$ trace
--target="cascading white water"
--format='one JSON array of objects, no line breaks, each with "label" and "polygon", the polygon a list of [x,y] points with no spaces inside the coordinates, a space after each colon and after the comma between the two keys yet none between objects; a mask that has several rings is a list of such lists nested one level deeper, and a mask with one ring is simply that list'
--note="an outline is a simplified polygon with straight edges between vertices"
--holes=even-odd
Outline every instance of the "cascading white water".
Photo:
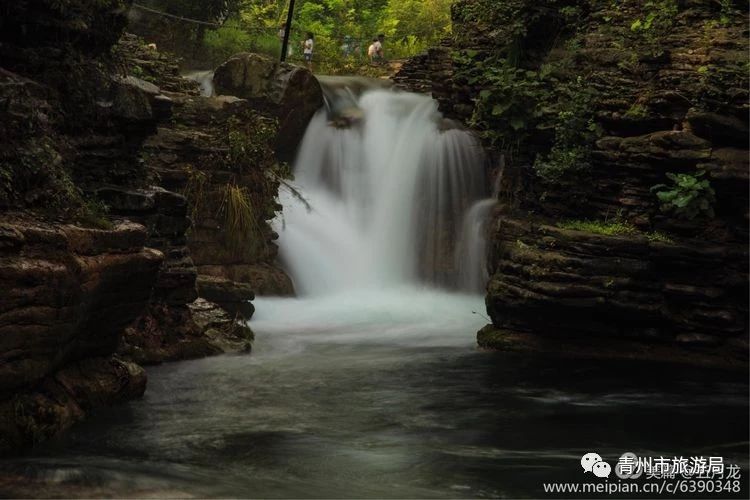
[{"label": "cascading white water", "polygon": [[496,199],[490,198],[475,203],[467,212],[463,222],[462,233],[456,253],[456,265],[459,270],[459,288],[466,290],[482,290],[489,278],[486,265],[487,256],[486,252],[487,242],[486,234],[487,230],[486,225],[492,210],[496,204]]},{"label": "cascading white water", "polygon": [[468,211],[476,202],[486,197],[483,152],[477,140],[468,132],[458,129],[442,118],[435,101],[427,96],[394,91],[348,80],[323,82],[328,105],[314,117],[303,140],[294,170],[295,184],[306,200],[302,202],[291,192],[282,193],[283,219],[278,221],[281,253],[300,295],[321,295],[353,290],[375,289],[424,283],[477,292],[484,286],[484,239],[481,235],[479,217],[489,211]]},{"label": "cascading white water", "polygon": [[213,83],[214,71],[212,70],[198,70],[185,73],[183,77],[196,82],[200,84],[201,95],[205,97],[211,97],[215,95],[215,92]]}]

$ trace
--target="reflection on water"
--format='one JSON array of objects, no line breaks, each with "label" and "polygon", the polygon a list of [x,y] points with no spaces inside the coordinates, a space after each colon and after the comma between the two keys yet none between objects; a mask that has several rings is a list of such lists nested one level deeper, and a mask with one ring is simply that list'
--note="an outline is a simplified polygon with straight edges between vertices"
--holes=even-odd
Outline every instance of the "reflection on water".
[{"label": "reflection on water", "polygon": [[254,325],[258,340],[251,356],[227,356],[152,368],[145,399],[104,412],[80,425],[64,439],[36,450],[32,455],[3,463],[0,495],[54,496],[265,497],[414,497],[447,498],[522,496],[541,497],[543,481],[581,481],[580,456],[592,450],[613,461],[626,450],[643,455],[720,455],[747,468],[747,385],[733,380],[736,376],[700,370],[626,363],[577,362],[561,365],[549,360],[476,351],[471,334],[484,320],[470,312],[481,309],[481,298],[418,291],[387,294],[365,293],[318,300],[260,300]]}]

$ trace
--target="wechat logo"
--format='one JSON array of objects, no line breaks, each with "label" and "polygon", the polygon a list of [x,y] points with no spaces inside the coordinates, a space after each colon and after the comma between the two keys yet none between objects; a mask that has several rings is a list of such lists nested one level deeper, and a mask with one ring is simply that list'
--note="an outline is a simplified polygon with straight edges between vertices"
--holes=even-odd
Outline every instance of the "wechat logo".
[{"label": "wechat logo", "polygon": [[608,478],[611,473],[611,466],[606,462],[604,462],[600,455],[596,453],[587,453],[581,457],[581,465],[585,473],[591,472],[596,476],[600,478]]}]

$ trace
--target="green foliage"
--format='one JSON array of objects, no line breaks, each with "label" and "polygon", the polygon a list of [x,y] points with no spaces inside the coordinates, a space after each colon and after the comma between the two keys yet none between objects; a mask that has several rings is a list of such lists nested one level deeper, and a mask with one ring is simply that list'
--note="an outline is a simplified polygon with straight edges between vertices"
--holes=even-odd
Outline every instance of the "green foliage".
[{"label": "green foliage", "polygon": [[406,57],[420,52],[429,46],[437,44],[441,38],[450,34],[451,27],[450,8],[452,0],[389,0],[384,18],[380,22],[380,26],[390,41],[388,45],[390,57]]},{"label": "green foliage", "polygon": [[592,102],[594,95],[593,91],[585,85],[582,78],[578,77],[568,88],[569,99],[562,101],[562,108],[559,112],[555,124],[555,137],[554,144],[549,154],[538,156],[534,166],[537,173],[544,181],[551,183],[558,183],[570,180],[571,175],[587,172],[590,168],[590,157],[591,145],[602,133],[594,120]]},{"label": "green foliage", "polygon": [[250,170],[264,167],[275,163],[275,155],[270,145],[275,139],[278,129],[278,124],[276,120],[255,114],[241,119],[233,116],[229,121],[228,138],[229,148],[227,161],[237,172],[245,172]]},{"label": "green foliage", "polygon": [[246,187],[241,187],[235,184],[231,183],[225,186],[222,201],[219,210],[219,216],[223,221],[223,227],[226,243],[230,250],[236,252],[247,250],[250,245],[259,244],[264,244],[262,228],[259,223],[251,197]]},{"label": "green foliage", "polygon": [[89,198],[85,200],[83,205],[79,211],[76,221],[77,222],[85,227],[106,230],[112,229],[113,225],[111,221],[107,217],[110,208],[104,203],[102,201],[95,198]]},{"label": "green foliage", "polygon": [[720,0],[720,13],[719,22],[725,26],[730,24],[737,11],[734,7],[734,0]]},{"label": "green foliage", "polygon": [[557,223],[557,226],[562,229],[580,231],[608,236],[624,235],[637,233],[638,231],[634,226],[626,222],[616,221],[606,221],[574,220],[569,220]]},{"label": "green foliage", "polygon": [[146,6],[172,14],[208,22],[221,22],[227,19],[229,15],[236,12],[245,1],[241,0],[141,0]]},{"label": "green foliage", "polygon": [[658,43],[672,28],[679,10],[678,7],[678,0],[647,0],[642,7],[643,15],[632,22],[630,26],[630,31],[634,34],[643,38],[646,43],[651,46],[652,52],[657,53],[662,53]]},{"label": "green foliage", "polygon": [[661,232],[656,231],[650,232],[642,232],[630,223],[618,220],[610,221],[572,220],[568,220],[557,223],[557,227],[562,229],[579,231],[607,236],[640,235],[646,237],[650,242],[673,243],[673,240],[667,235]]},{"label": "green foliage", "polygon": [[76,188],[52,139],[43,138],[29,141],[19,146],[16,154],[6,158],[0,157],[0,207],[7,206],[22,207],[44,211],[60,216],[73,216],[83,203],[80,191]]},{"label": "green foliage", "polygon": [[228,22],[218,29],[209,31],[205,34],[204,43],[207,51],[211,60],[220,61],[226,60],[234,54],[241,52],[252,50],[254,40],[248,32],[243,29],[237,21],[233,20]]},{"label": "green foliage", "polygon": [[[367,49],[373,37],[381,33],[386,35],[385,50],[386,58],[391,59],[410,57],[436,44],[449,33],[451,28],[450,7],[452,0],[297,0],[290,38],[290,61],[302,62],[302,43],[309,31],[315,35],[315,65],[324,64],[326,73],[342,73],[355,71],[359,73],[368,64]],[[281,48],[279,30],[286,20],[288,0],[273,0],[150,0],[148,6],[181,16],[222,24],[217,28],[188,25],[153,19],[147,24],[154,33],[152,38],[184,57],[206,61],[217,66],[231,55],[243,51],[257,52],[279,57]]]},{"label": "green foliage", "polygon": [[666,243],[670,244],[674,243],[674,240],[664,233],[657,231],[649,232],[645,234],[646,238],[651,242]]},{"label": "green foliage", "polygon": [[189,165],[186,170],[188,181],[184,190],[183,194],[187,200],[190,208],[191,217],[195,220],[207,201],[207,195],[209,184],[209,178],[207,174],[191,165]]},{"label": "green foliage", "polygon": [[669,185],[665,184],[654,185],[651,189],[656,195],[660,203],[660,209],[664,212],[673,214],[678,217],[690,220],[700,216],[714,217],[713,206],[716,200],[714,190],[707,179],[701,179],[705,175],[705,171],[700,171],[695,174],[682,174],[666,173],[667,178],[673,182]]},{"label": "green foliage", "polygon": [[468,78],[469,85],[479,84],[485,88],[480,91],[472,119],[472,125],[481,129],[492,131],[492,138],[531,129],[537,120],[541,116],[542,110],[529,105],[530,102],[547,99],[548,90],[543,82],[546,74],[529,70],[524,70],[505,64],[484,66],[482,75]]},{"label": "green foliage", "polygon": [[644,118],[648,116],[648,109],[644,106],[639,103],[634,104],[626,111],[625,116],[636,119],[640,119]]}]

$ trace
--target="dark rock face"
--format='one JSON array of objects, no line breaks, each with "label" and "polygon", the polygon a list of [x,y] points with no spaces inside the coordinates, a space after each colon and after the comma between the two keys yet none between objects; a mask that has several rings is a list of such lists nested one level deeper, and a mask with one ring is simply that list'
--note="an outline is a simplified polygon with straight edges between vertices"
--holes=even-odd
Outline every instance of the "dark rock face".
[{"label": "dark rock face", "polygon": [[[217,78],[225,82],[225,87],[217,87],[217,91],[236,94],[205,97],[186,91],[167,92],[173,103],[171,122],[162,124],[157,133],[146,141],[144,149],[148,168],[157,173],[164,188],[186,194],[192,225],[186,242],[198,274],[238,282],[237,294],[244,294],[244,283],[260,294],[293,295],[292,282],[276,263],[278,249],[274,241],[277,237],[268,223],[280,208],[275,201],[278,191],[277,157],[269,146],[278,145],[277,137],[291,137],[295,134],[282,132],[275,123],[282,101],[289,106],[297,105],[291,95],[302,87],[289,87],[290,95],[273,94],[277,79],[291,78],[298,68],[279,69],[273,60],[247,53],[244,60],[252,70],[253,77],[245,79],[244,65],[229,62],[217,71]],[[252,210],[253,226],[242,242],[236,242],[227,227],[224,210],[228,188],[235,188],[244,195]],[[138,64],[152,68],[150,78],[158,83],[164,82],[173,89],[176,68],[149,65],[149,58],[159,58],[158,54],[140,53]],[[315,81],[304,85],[320,92],[320,85]],[[138,42],[126,38],[123,43],[129,46]],[[229,69],[241,71],[239,75],[232,75]],[[312,108],[311,114],[319,107],[319,103]],[[137,52],[137,46],[127,52]],[[247,314],[250,307],[243,306]],[[318,102],[313,97],[308,102]]]},{"label": "dark rock face", "polygon": [[108,356],[116,349],[121,333],[147,306],[163,255],[159,252],[145,247],[146,229],[129,221],[120,223],[110,230],[86,229],[74,226],[56,227],[22,218],[8,218],[0,227],[0,284],[5,292],[0,305],[0,453],[10,452],[27,445],[47,439],[67,428],[93,408],[141,396],[145,387],[145,375],[141,367],[113,359],[92,360],[93,356]]},{"label": "dark rock face", "polygon": [[176,307],[183,307],[192,302],[198,297],[195,286],[197,272],[187,248],[185,235],[191,224],[188,214],[187,200],[181,195],[158,187],[131,189],[106,186],[96,190],[97,197],[105,202],[112,213],[124,216],[145,226],[148,231],[147,245],[162,252],[165,257],[153,291],[152,302],[164,303]]},{"label": "dark rock face", "polygon": [[197,284],[199,295],[207,300],[217,304],[230,314],[241,318],[247,320],[251,319],[255,309],[251,302],[255,297],[252,287],[248,284],[235,282],[225,279],[208,276],[201,276],[198,280]]},{"label": "dark rock face", "polygon": [[109,358],[89,358],[79,362],[68,364],[66,368],[42,380],[34,390],[18,392],[9,399],[0,401],[0,454],[16,452],[20,449],[31,444],[45,441],[66,430],[84,417],[86,413],[97,408],[123,402],[143,396],[146,384],[146,375],[143,367],[111,357]]},{"label": "dark rock face", "polygon": [[641,235],[607,236],[563,229],[541,223],[517,213],[510,212],[501,214],[493,229],[494,243],[490,258],[494,265],[492,278],[488,286],[487,309],[496,328],[512,332],[540,332],[558,338],[585,338],[593,343],[606,345],[608,341],[639,340],[709,351],[721,350],[725,359],[741,361],[748,348],[746,333],[747,303],[742,301],[747,283],[746,269],[747,247],[743,244],[714,244],[706,242],[670,242],[652,241]]},{"label": "dark rock face", "polygon": [[[747,66],[747,14],[741,10],[720,14],[718,5],[707,2],[675,2],[675,13],[646,35],[631,29],[632,21],[649,15],[643,2],[600,3],[566,2],[576,13],[575,26],[529,1],[460,0],[454,4],[454,35],[449,48],[436,48],[406,64],[394,80],[403,88],[432,93],[447,115],[471,123],[483,92],[499,90],[466,75],[479,68],[491,67],[495,57],[513,61],[524,70],[507,81],[520,110],[538,109],[540,127],[512,129],[499,142],[521,145],[514,150],[495,143],[490,152],[496,161],[490,172],[499,179],[498,209],[489,227],[491,246],[488,257],[491,273],[486,304],[494,325],[480,332],[481,347],[559,354],[567,349],[580,355],[668,360],[700,364],[747,366],[748,335],[748,111]],[[585,173],[555,183],[541,177],[533,164],[559,143],[544,121],[545,109],[538,100],[547,84],[552,93],[580,77],[579,84],[592,93],[586,110],[599,136],[592,144],[576,143],[587,152]],[[702,171],[716,193],[715,217],[700,216],[691,220],[661,210],[652,186],[668,183],[666,173],[693,173]],[[621,236],[560,229],[570,220],[615,221],[632,228]],[[496,132],[475,122],[483,134]],[[549,39],[550,33],[560,33],[558,41]],[[539,75],[550,69],[552,80]],[[533,93],[523,84],[537,85]]]},{"label": "dark rock face", "polygon": [[276,152],[282,160],[289,161],[293,160],[296,149],[312,117],[323,105],[323,94],[320,85],[310,71],[304,68],[284,63],[279,63],[265,56],[252,53],[242,53],[234,56],[216,69],[214,80],[215,89],[218,94],[231,95],[246,99],[257,109],[271,111],[279,120],[279,131],[276,144]]},{"label": "dark rock face", "polygon": [[132,326],[125,330],[119,352],[123,356],[145,366],[166,362],[200,358],[225,353],[246,353],[251,351],[254,336],[251,330],[244,322],[229,314],[217,305],[198,298],[186,308],[176,308],[163,305],[152,305],[147,314],[139,318]]},{"label": "dark rock face", "polygon": [[115,350],[120,332],[143,311],[150,297],[158,269],[163,258],[161,253],[144,247],[146,233],[143,227],[130,223],[119,224],[111,231],[85,229],[69,226],[58,229],[40,224],[4,223],[2,231],[5,243],[2,253],[0,281],[4,291],[4,299],[0,308],[0,354],[4,360],[0,368],[0,392],[30,385],[71,361],[109,354]]},{"label": "dark rock face", "polygon": [[[187,241],[195,202],[176,192],[186,187],[188,164],[200,158],[210,170],[217,156],[226,155],[230,144],[211,142],[212,136],[201,133],[216,124],[212,114],[225,108],[224,126],[236,110],[223,104],[242,100],[226,97],[197,108],[183,105],[200,96],[196,85],[179,77],[176,61],[147,48],[131,35],[113,48],[125,24],[126,1],[58,2],[44,0],[37,2],[14,2],[0,7],[0,163],[0,282],[7,290],[0,300],[0,453],[14,452],[60,433],[96,407],[140,396],[146,386],[145,372],[129,360],[149,362],[192,358],[230,351],[248,352],[253,332],[215,305],[197,299],[196,270]],[[276,184],[268,181],[252,184],[266,176],[260,173],[245,179],[267,206],[257,214],[262,224],[273,215]],[[178,141],[180,154],[144,148],[144,141],[162,131]],[[254,255],[251,262],[266,263],[276,256],[268,227],[262,234],[262,255]],[[187,109],[188,118],[170,129],[176,108]],[[197,131],[180,136],[182,126],[194,117]],[[128,360],[111,356],[118,349]],[[172,191],[154,185],[161,182]]]},{"label": "dark rock face", "polygon": [[63,5],[58,2],[48,0],[32,1],[5,2],[0,11],[0,31],[5,39],[9,39],[20,46],[34,48],[41,47],[58,46],[62,43],[72,43],[76,50],[89,55],[98,55],[109,50],[119,38],[127,22],[126,13],[132,2],[131,0],[104,0],[93,3],[86,0],[72,0]]}]

